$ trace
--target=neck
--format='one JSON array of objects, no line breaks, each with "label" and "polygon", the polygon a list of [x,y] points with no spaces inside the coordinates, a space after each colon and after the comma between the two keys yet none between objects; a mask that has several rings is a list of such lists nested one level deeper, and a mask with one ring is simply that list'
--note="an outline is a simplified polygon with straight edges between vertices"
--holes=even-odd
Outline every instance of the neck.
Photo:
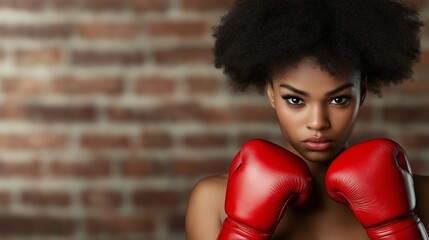
[{"label": "neck", "polygon": [[313,162],[305,160],[310,169],[312,175],[313,181],[313,195],[307,207],[313,211],[322,210],[322,209],[326,210],[326,209],[331,207],[335,207],[334,203],[327,194],[326,190],[325,181],[326,174],[331,162]]},{"label": "neck", "polygon": [[[319,209],[325,209],[330,207],[334,202],[327,194],[326,190],[325,181],[326,174],[331,163],[336,156],[334,156],[331,160],[319,162],[310,161],[306,159],[301,155],[288,143],[287,143],[285,148],[301,157],[305,161],[309,168],[311,172],[313,181],[313,196],[310,201],[305,208],[315,212]],[[344,148],[348,147],[345,144]],[[342,152],[341,150],[338,154]]]}]

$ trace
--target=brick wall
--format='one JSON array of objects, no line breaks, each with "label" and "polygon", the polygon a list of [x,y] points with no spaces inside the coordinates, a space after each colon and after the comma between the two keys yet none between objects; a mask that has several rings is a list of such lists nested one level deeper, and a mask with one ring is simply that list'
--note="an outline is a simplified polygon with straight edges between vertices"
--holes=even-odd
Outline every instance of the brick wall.
[{"label": "brick wall", "polygon": [[[230,160],[243,142],[254,137],[264,138],[282,144],[282,138],[273,113],[265,97],[251,91],[247,93],[231,93],[222,74],[212,66],[212,47],[211,28],[218,21],[233,0],[0,0],[0,239],[68,239],[72,240],[184,239],[184,213],[189,192],[194,183],[203,176],[227,171]],[[429,28],[425,27],[423,44],[424,52],[421,62],[416,68],[416,81],[384,91],[384,98],[369,97],[360,116],[353,141],[379,136],[390,137],[402,143],[408,151],[416,172],[429,173],[429,110]],[[422,14],[429,22],[429,10],[423,8]]]}]

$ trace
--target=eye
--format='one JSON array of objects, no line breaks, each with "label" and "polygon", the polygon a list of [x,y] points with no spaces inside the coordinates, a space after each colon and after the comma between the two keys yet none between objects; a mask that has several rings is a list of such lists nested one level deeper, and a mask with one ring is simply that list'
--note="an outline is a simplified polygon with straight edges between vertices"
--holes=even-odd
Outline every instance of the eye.
[{"label": "eye", "polygon": [[303,105],[304,103],[304,101],[300,98],[295,96],[289,95],[285,95],[287,96],[282,96],[282,98],[286,100],[289,103],[287,104],[294,105]]},{"label": "eye", "polygon": [[330,104],[337,105],[348,105],[348,104],[350,101],[351,96],[345,95],[343,96],[338,96],[334,98],[330,101]]}]

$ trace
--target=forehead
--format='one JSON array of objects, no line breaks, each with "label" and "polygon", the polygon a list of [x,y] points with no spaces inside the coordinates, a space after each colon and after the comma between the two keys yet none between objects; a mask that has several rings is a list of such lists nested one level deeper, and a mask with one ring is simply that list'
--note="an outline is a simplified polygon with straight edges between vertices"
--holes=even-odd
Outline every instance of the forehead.
[{"label": "forehead", "polygon": [[348,83],[352,83],[356,87],[360,86],[360,71],[339,71],[334,75],[325,70],[322,70],[320,66],[314,60],[310,59],[304,59],[298,64],[291,68],[285,69],[279,74],[273,78],[274,85],[279,85],[283,83],[286,83],[298,89],[308,92],[326,92]]}]

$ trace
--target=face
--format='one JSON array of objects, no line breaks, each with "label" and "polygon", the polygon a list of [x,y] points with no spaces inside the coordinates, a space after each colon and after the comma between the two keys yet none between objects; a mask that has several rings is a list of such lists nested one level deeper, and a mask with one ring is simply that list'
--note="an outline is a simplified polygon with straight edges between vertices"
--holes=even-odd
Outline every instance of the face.
[{"label": "face", "polygon": [[360,72],[338,74],[334,76],[327,72],[322,70],[313,59],[305,59],[296,66],[274,77],[272,83],[267,85],[267,94],[272,106],[276,111],[281,131],[287,142],[286,148],[305,159],[312,162],[320,162],[332,160],[344,147],[352,132],[360,106],[365,98],[365,88],[360,86]]}]

